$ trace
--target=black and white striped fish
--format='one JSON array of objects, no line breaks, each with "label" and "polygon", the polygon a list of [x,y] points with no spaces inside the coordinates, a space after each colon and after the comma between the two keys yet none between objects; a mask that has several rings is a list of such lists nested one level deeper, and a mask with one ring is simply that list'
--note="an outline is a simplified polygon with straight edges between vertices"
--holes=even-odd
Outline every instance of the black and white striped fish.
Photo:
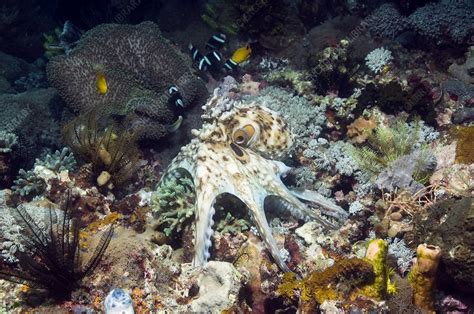
[{"label": "black and white striped fish", "polygon": [[223,46],[225,43],[226,39],[226,35],[222,33],[214,35],[208,40],[208,41],[206,44],[206,49],[211,50],[220,50]]}]

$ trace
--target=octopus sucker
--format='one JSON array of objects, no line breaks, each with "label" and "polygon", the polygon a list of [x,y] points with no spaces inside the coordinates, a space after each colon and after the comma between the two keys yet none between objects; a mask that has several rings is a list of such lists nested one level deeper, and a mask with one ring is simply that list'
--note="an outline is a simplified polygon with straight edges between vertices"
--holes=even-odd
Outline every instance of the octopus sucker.
[{"label": "octopus sucker", "polygon": [[[315,192],[289,190],[280,179],[291,170],[280,160],[288,154],[293,143],[293,137],[285,121],[276,112],[255,103],[249,104],[237,104],[225,111],[218,113],[212,112],[203,116],[206,120],[201,129],[191,132],[196,136],[188,145],[184,146],[168,167],[160,182],[165,182],[170,176],[188,174],[195,184],[195,229],[193,266],[202,266],[208,262],[211,243],[215,199],[224,194],[229,194],[238,198],[247,208],[267,249],[280,269],[286,272],[290,271],[281,256],[264,211],[271,210],[274,205],[288,211],[298,218],[315,220],[326,228],[337,228],[337,225],[323,219],[319,212],[309,207],[298,199],[314,203],[323,209],[323,213],[340,220],[344,220],[348,216],[344,210]],[[203,108],[215,106],[219,101],[217,94]]]}]

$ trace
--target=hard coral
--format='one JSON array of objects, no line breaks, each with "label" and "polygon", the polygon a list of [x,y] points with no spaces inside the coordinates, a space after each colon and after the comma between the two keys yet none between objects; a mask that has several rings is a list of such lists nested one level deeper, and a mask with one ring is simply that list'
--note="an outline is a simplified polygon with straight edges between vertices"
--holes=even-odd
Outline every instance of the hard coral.
[{"label": "hard coral", "polygon": [[443,0],[436,3],[430,3],[418,9],[408,17],[408,23],[419,33],[427,38],[436,40],[440,42],[444,39],[448,39],[457,44],[461,44],[473,29],[474,25],[472,17],[474,13],[474,5],[472,1],[468,0]]},{"label": "hard coral", "polygon": [[[124,123],[129,129],[140,130],[140,135],[145,138],[158,139],[168,133],[166,126],[172,124],[177,117],[168,88],[173,85],[177,87],[185,106],[193,102],[204,88],[202,81],[193,75],[190,65],[182,54],[164,38],[156,25],[150,21],[135,25],[102,24],[84,34],[76,48],[70,54],[54,57],[47,65],[48,78],[52,86],[56,87],[69,106],[78,112],[84,113],[92,109],[102,108],[107,113],[125,117]],[[99,92],[96,83],[96,76],[101,74],[105,76],[107,88],[104,94]]]},{"label": "hard coral", "polygon": [[377,36],[389,38],[393,39],[407,28],[408,24],[406,18],[399,13],[397,9],[394,5],[389,3],[385,3],[378,8],[368,17],[366,21],[368,25],[369,30],[372,35]]}]

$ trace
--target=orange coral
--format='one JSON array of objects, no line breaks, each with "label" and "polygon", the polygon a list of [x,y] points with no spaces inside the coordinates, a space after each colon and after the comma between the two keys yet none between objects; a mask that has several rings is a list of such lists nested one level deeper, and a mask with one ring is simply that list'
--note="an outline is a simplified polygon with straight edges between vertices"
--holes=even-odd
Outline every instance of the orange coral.
[{"label": "orange coral", "polygon": [[91,236],[103,228],[112,224],[123,217],[123,215],[117,212],[112,212],[101,219],[93,222],[79,232],[80,244],[81,248],[86,249],[88,248],[88,243]]},{"label": "orange coral", "polygon": [[377,123],[374,117],[367,119],[361,116],[352,123],[347,127],[347,135],[355,142],[360,144],[366,141],[368,137],[377,126]]}]

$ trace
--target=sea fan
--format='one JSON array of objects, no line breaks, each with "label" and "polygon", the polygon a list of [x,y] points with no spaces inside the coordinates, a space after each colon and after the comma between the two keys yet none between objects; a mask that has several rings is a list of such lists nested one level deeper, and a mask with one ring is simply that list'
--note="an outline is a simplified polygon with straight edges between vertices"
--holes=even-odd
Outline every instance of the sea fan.
[{"label": "sea fan", "polygon": [[69,194],[62,215],[58,215],[55,210],[50,209],[45,220],[49,223],[47,228],[41,228],[21,205],[11,210],[11,214],[22,228],[22,239],[26,247],[25,251],[19,251],[14,255],[18,260],[18,265],[13,266],[0,263],[0,278],[17,283],[25,283],[30,287],[47,291],[52,298],[59,300],[69,299],[71,292],[79,286],[79,281],[95,269],[103,256],[112,238],[114,229],[110,227],[102,236],[100,241],[90,259],[82,264],[79,247],[79,227],[77,222],[73,217],[71,206],[71,199]]}]

